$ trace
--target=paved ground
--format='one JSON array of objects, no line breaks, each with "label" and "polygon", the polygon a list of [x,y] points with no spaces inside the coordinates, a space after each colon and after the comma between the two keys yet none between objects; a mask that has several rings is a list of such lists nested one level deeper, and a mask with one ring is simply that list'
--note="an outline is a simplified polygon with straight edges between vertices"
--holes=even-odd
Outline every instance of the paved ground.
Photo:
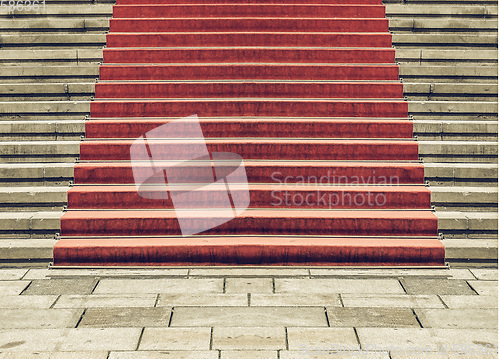
[{"label": "paved ground", "polygon": [[497,269],[486,268],[418,269],[270,269],[262,268],[202,269],[198,268],[164,269],[86,269],[6,268],[0,270],[0,358],[96,358],[124,359],[147,358],[191,359],[346,358],[497,358]]}]

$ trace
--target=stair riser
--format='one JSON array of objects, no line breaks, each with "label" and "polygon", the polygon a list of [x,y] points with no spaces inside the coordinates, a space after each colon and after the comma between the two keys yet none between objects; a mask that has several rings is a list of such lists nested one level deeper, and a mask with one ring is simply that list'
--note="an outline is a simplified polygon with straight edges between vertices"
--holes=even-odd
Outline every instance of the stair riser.
[{"label": "stair riser", "polygon": [[395,60],[395,49],[264,49],[260,48],[216,49],[118,49],[104,48],[103,53],[104,63],[111,63],[126,64],[155,63],[270,63],[349,63],[374,64],[378,63],[393,64]]},{"label": "stair riser", "polygon": [[[249,208],[335,209],[421,209],[430,208],[430,192],[426,190],[418,191],[405,191],[395,192],[381,191],[374,188],[363,191],[344,189],[339,191],[333,190],[301,190],[297,189],[275,190],[250,190],[250,203]],[[174,209],[170,195],[167,192],[163,193],[168,199],[149,199],[141,197],[135,190],[128,191],[104,192],[97,190],[93,192],[79,192],[79,188],[75,188],[68,193],[68,209],[84,209],[88,208],[101,209]],[[217,192],[212,191],[191,193],[190,199],[182,203],[185,208],[209,208],[214,205],[224,206],[227,199],[227,192]],[[246,196],[246,192],[231,191],[231,196]],[[158,198],[158,193],[154,193],[155,198]],[[148,192],[141,195],[148,195]]]},{"label": "stair riser", "polygon": [[244,65],[240,64],[222,65],[209,64],[201,65],[186,65],[169,65],[137,66],[131,65],[127,66],[113,65],[100,66],[100,73],[99,77],[100,81],[111,80],[197,80],[201,79],[210,80],[243,79],[247,80],[256,79],[264,80],[268,79],[277,80],[395,80],[399,80],[399,70],[397,66],[388,65],[384,66],[344,65],[289,65],[285,64],[279,65]]},{"label": "stair riser", "polygon": [[199,117],[232,116],[261,116],[322,117],[369,117],[404,118],[408,116],[408,103],[403,101],[392,101],[388,102],[376,101],[330,101],[326,100],[308,101],[279,100],[275,101],[258,101],[232,100],[208,101],[204,100],[194,101],[179,101],[95,101],[90,103],[90,113],[92,118],[139,117],[185,117],[196,113]]},{"label": "stair riser", "polygon": [[[205,138],[220,137],[249,137],[318,138],[326,135],[330,138],[382,138],[390,134],[390,138],[413,138],[413,123],[409,121],[350,121],[329,122],[299,121],[274,121],[270,122],[254,120],[250,121],[238,120],[232,121],[217,121],[211,122],[201,121],[201,127]],[[87,138],[137,138],[154,129],[169,121],[158,121],[138,122],[117,120],[107,121],[92,120],[85,123],[85,133]]]},{"label": "stair riser", "polygon": [[[419,266],[444,266],[444,247],[437,241],[418,242],[410,240],[376,240],[361,242],[352,239],[340,240],[319,241],[311,239],[309,243],[297,244],[295,240],[285,244],[280,243],[276,244],[272,241],[268,243],[248,244],[220,243],[214,244],[210,240],[202,239],[196,242],[173,243],[172,239],[145,240],[141,239],[133,242],[119,239],[94,241],[69,239],[60,241],[54,247],[54,265],[78,265],[98,266],[107,265],[160,265],[164,266],[189,265],[329,265],[382,266],[386,265]],[[182,242],[187,242],[183,237]]]},{"label": "stair riser", "polygon": [[385,18],[385,6],[381,5],[287,5],[241,4],[215,5],[198,4],[192,5],[177,5],[115,5],[113,8],[113,18],[189,18],[200,17],[204,18],[237,17],[289,17],[298,18],[303,17],[326,18]]},{"label": "stair riser", "polygon": [[314,83],[226,83],[199,83],[173,83],[97,83],[95,87],[95,98],[102,98],[209,98],[243,98],[247,97],[260,98],[347,98],[353,99],[358,98],[403,98],[403,83],[338,83],[334,84]]},{"label": "stair riser", "polygon": [[[402,218],[398,219],[390,218],[292,218],[280,217],[278,213],[276,218],[236,218],[217,227],[204,232],[202,234],[219,235],[259,235],[263,234],[270,235],[350,235],[385,236],[435,236],[437,232],[437,219],[433,221],[417,218]],[[89,218],[69,219],[61,218],[61,234],[65,236],[118,236],[123,235],[130,236],[149,235],[182,235],[177,219],[173,218]],[[212,219],[194,219],[185,227],[194,228],[211,228]]]},{"label": "stair riser", "polygon": [[128,47],[190,47],[247,46],[303,47],[383,47],[388,48],[392,46],[392,38],[391,34],[307,34],[302,33],[282,34],[268,33],[264,34],[254,33],[214,33],[210,34],[200,33],[193,34],[189,33],[151,34],[112,34],[106,35],[106,44],[108,48],[119,47],[123,48]]},{"label": "stair riser", "polygon": [[[402,142],[374,143],[363,142],[353,143],[337,143],[323,144],[319,143],[297,144],[269,142],[265,143],[207,143],[207,147],[210,152],[235,152],[245,159],[276,159],[277,155],[283,160],[418,160],[418,143],[413,141],[400,141]],[[130,147],[133,142],[113,141],[104,142],[100,141],[84,141],[80,146],[80,158],[87,161],[98,160],[130,160]],[[186,146],[174,145],[168,143],[160,144],[160,149],[154,149],[156,145],[150,142],[148,147],[153,151],[164,151],[168,153],[175,153],[182,157],[192,153],[193,143]]]},{"label": "stair riser", "polygon": [[[244,163],[248,182],[253,183],[288,183],[292,184],[301,183],[348,184],[385,184],[389,183],[398,184],[422,184],[424,180],[424,168],[422,164],[403,164],[386,167],[360,163],[356,164],[345,164],[333,163],[327,167],[318,167],[314,165],[306,165],[299,163],[293,163],[280,165],[276,164],[265,166],[255,166]],[[117,165],[87,164],[75,164],[74,174],[75,184],[128,184],[135,182],[130,164]],[[186,167],[186,176],[195,180],[195,171],[189,172]]]},{"label": "stair riser", "polygon": [[110,33],[125,32],[209,32],[215,31],[228,32],[246,31],[253,32],[343,32],[374,32],[387,33],[389,29],[388,19],[299,19],[273,18],[269,19],[261,18],[249,18],[197,19],[186,18],[182,19],[110,19]]}]

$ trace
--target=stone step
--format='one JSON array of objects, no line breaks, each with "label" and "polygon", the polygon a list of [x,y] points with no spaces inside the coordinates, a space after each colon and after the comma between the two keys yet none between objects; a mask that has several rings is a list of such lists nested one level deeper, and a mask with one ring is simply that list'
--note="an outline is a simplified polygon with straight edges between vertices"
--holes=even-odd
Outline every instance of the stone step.
[{"label": "stone step", "polygon": [[474,187],[491,186],[496,187],[498,184],[498,164],[478,163],[438,163],[425,163],[424,167],[425,179],[433,186],[470,186]]},{"label": "stone step", "polygon": [[61,63],[76,64],[101,63],[103,57],[103,49],[74,49],[57,49],[57,51],[46,49],[14,49],[2,50],[0,53],[0,64],[12,64],[19,65],[23,63],[40,63],[44,65],[61,65]]},{"label": "stone step", "polygon": [[429,188],[431,191],[431,201],[437,211],[488,211],[492,212],[498,210],[498,189],[494,187],[461,187],[457,186],[445,187],[439,187],[433,186]]},{"label": "stone step", "polygon": [[64,46],[76,46],[81,47],[83,46],[102,47],[106,45],[106,34],[99,33],[95,34],[84,33],[80,34],[71,34],[49,33],[28,34],[12,34],[0,35],[0,41],[3,48],[10,48],[14,47],[20,51],[27,47],[33,48],[34,49],[47,46],[55,46],[59,47]]},{"label": "stone step", "polygon": [[498,38],[497,35],[489,34],[458,34],[454,33],[450,34],[430,34],[408,33],[410,34],[394,33],[392,37],[393,46],[404,47],[408,46],[417,47],[420,49],[431,48],[435,48],[440,46],[451,47],[449,46],[460,47],[468,46],[479,47],[497,47]]},{"label": "stone step", "polygon": [[6,186],[67,186],[73,181],[74,173],[74,163],[0,163],[0,184]]},{"label": "stone step", "polygon": [[15,238],[20,239],[35,238],[55,238],[56,234],[60,232],[60,220],[62,213],[61,211],[26,212],[1,211],[0,214],[0,238]]},{"label": "stone step", "polygon": [[493,17],[499,14],[497,6],[488,5],[484,6],[472,5],[458,5],[450,6],[447,4],[412,4],[410,5],[386,4],[386,16],[389,18],[397,16],[402,17],[400,16],[414,17],[419,16],[440,17],[479,17],[483,18],[486,17]]},{"label": "stone step", "polygon": [[109,18],[87,18],[83,17],[79,18],[55,18],[46,17],[42,18],[7,19],[0,19],[0,29],[2,32],[10,34],[14,32],[18,33],[39,32],[55,31],[60,32],[79,32],[97,31],[104,32],[109,30]]},{"label": "stone step", "polygon": [[472,97],[474,101],[497,101],[498,97],[498,86],[493,83],[445,83],[427,82],[413,83],[406,81],[403,86],[405,95],[411,100],[419,99],[424,100],[443,100],[448,101],[452,100],[456,101],[460,101],[460,99],[467,99],[470,101]]},{"label": "stone step", "polygon": [[0,79],[1,83],[50,83],[58,82],[75,83],[84,83],[95,82],[99,75],[99,68],[98,64],[94,64],[47,66],[48,65],[41,66],[25,65],[24,64],[7,66],[7,65],[0,66]]},{"label": "stone step", "polygon": [[444,119],[440,121],[428,121],[414,120],[414,135],[416,135],[419,140],[436,140],[451,141],[455,140],[462,141],[468,140],[475,141],[496,141],[498,137],[498,124],[494,121],[447,121]]},{"label": "stone step", "polygon": [[485,212],[453,211],[447,211],[445,212],[437,211],[439,232],[443,234],[445,239],[462,238],[479,239],[494,238],[498,238],[498,212]]},{"label": "stone step", "polygon": [[425,162],[474,162],[497,163],[498,146],[498,142],[490,142],[454,141],[419,141],[419,155],[423,160]]},{"label": "stone step", "polygon": [[461,101],[409,101],[408,108],[409,113],[417,118],[418,115],[431,113],[434,114],[454,115],[461,114],[473,114],[474,116],[483,115],[497,115],[497,105],[493,102]]},{"label": "stone step", "polygon": [[49,83],[45,84],[29,83],[24,83],[20,84],[8,83],[0,86],[0,101],[33,101],[37,100],[44,101],[62,101],[66,100],[73,101],[89,101],[94,95],[95,83]]},{"label": "stone step", "polygon": [[49,187],[42,186],[38,187],[0,187],[0,210],[4,211],[8,210],[13,211],[37,211],[41,210],[46,211],[62,211],[68,200],[67,192],[70,187]]},{"label": "stone step", "polygon": [[450,62],[442,66],[437,66],[428,64],[426,65],[402,63],[399,68],[400,76],[405,82],[427,82],[431,79],[439,79],[440,83],[447,79],[447,82],[456,82],[460,84],[464,82],[480,82],[491,81],[496,83],[498,75],[498,66],[479,64],[475,65],[459,66],[452,62]]},{"label": "stone step", "polygon": [[51,121],[39,121],[35,122],[31,121],[0,121],[0,141],[25,141],[32,140],[36,141],[47,140],[51,141],[64,140],[79,140],[85,133],[85,120],[75,121],[61,121],[56,119]]},{"label": "stone step", "polygon": [[487,19],[475,18],[464,20],[465,19],[447,18],[405,18],[389,17],[389,29],[394,32],[401,31],[412,31],[418,34],[422,32],[433,32],[437,33],[443,31],[463,32],[468,31],[474,33],[479,31],[492,32],[496,32],[498,27],[498,23],[496,19]]},{"label": "stone step", "polygon": [[71,6],[65,5],[59,5],[41,6],[37,11],[33,9],[27,10],[24,8],[20,10],[17,9],[11,10],[8,7],[7,10],[0,10],[0,18],[9,18],[50,17],[104,17],[111,17],[113,9],[112,5],[106,4],[72,4]]},{"label": "stone step", "polygon": [[498,61],[498,53],[496,50],[474,49],[406,49],[396,48],[396,61],[403,63],[416,63],[429,65],[430,62],[434,65],[448,65],[452,62],[455,66],[462,63],[472,65],[470,64],[481,63],[481,66],[499,62]]},{"label": "stone step", "polygon": [[22,114],[35,114],[39,116],[55,115],[62,114],[60,115],[68,114],[86,116],[90,111],[90,101],[30,101],[16,102],[12,102],[0,102],[0,117],[16,116]]},{"label": "stone step", "polygon": [[0,142],[0,163],[37,162],[74,162],[79,155],[79,149],[80,141],[18,141],[12,142],[7,141],[3,142]]}]

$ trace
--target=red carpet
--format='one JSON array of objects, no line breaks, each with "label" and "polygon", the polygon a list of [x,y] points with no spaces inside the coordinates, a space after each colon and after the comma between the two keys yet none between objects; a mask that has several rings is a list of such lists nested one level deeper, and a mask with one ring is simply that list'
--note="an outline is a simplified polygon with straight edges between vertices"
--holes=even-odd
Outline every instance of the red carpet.
[{"label": "red carpet", "polygon": [[[118,0],[114,9],[90,118],[86,123],[86,137],[80,148],[80,162],[75,165],[75,186],[68,192],[68,210],[61,219],[62,238],[54,248],[54,265],[365,265],[444,266],[444,248],[437,238],[437,218],[431,211],[430,192],[424,185],[424,167],[418,160],[418,144],[413,138],[413,128],[404,94],[383,4],[377,0],[273,0],[260,5],[248,0],[217,0],[205,5],[196,0]],[[213,207],[227,202],[227,190],[201,190],[189,203],[181,223],[174,199],[186,191],[181,187],[169,186],[170,197],[161,197],[166,188],[160,183],[145,196],[134,185],[134,174],[151,172],[150,163],[131,163],[131,147],[135,140],[161,126],[194,114],[198,115],[208,153],[231,152],[242,156],[249,185],[231,186],[231,195],[249,193],[249,207],[227,222],[218,211],[207,216]],[[161,140],[147,138],[147,154],[164,152],[174,161],[190,157],[190,139]],[[189,183],[202,182],[199,163],[185,162],[177,166]],[[182,238],[184,225],[210,230]],[[209,227],[218,215],[222,224]],[[219,169],[212,167],[216,179]]]}]

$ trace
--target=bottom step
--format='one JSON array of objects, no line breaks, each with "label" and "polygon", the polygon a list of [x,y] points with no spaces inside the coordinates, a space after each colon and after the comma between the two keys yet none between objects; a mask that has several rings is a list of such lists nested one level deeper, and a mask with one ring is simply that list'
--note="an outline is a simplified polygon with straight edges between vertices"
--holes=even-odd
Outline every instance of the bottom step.
[{"label": "bottom step", "polygon": [[184,238],[177,237],[161,238],[70,239],[61,239],[54,247],[54,266],[166,266],[189,265],[306,265],[329,266],[444,266],[445,254],[444,245],[437,239],[420,238],[416,239],[347,238],[303,237],[206,237]]}]

